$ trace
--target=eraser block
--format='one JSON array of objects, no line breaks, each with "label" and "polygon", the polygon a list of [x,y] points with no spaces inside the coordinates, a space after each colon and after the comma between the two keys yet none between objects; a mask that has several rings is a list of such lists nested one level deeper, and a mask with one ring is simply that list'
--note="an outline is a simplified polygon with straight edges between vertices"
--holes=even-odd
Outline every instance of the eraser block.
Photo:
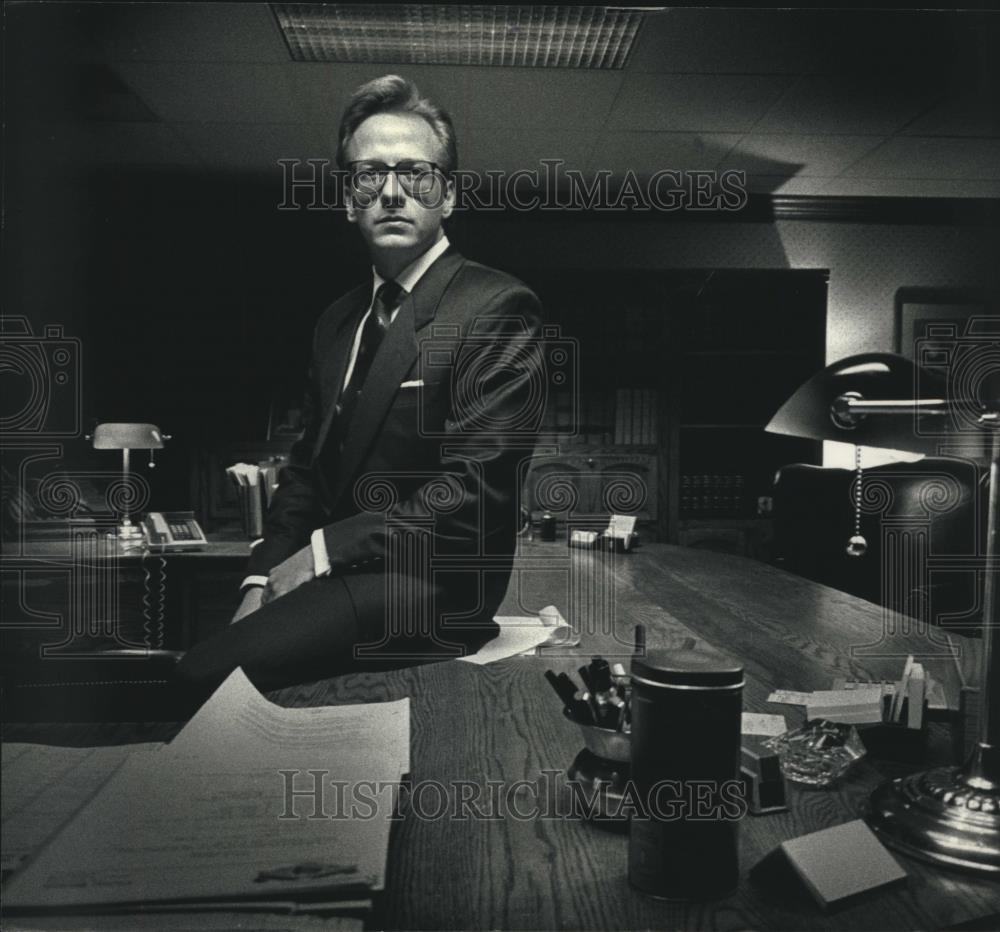
[{"label": "eraser block", "polygon": [[782,779],[779,755],[772,750],[763,748],[757,743],[752,744],[745,742],[741,748],[741,768],[745,769],[762,781],[771,782]]},{"label": "eraser block", "polygon": [[866,892],[904,881],[907,874],[862,820],[855,820],[845,824],[826,829],[783,842],[780,847],[791,866],[820,906],[825,909],[843,905],[849,900]]},{"label": "eraser block", "polygon": [[769,781],[764,780],[743,766],[741,773],[749,813],[753,815],[764,815],[778,812],[787,811],[786,788],[784,777]]}]

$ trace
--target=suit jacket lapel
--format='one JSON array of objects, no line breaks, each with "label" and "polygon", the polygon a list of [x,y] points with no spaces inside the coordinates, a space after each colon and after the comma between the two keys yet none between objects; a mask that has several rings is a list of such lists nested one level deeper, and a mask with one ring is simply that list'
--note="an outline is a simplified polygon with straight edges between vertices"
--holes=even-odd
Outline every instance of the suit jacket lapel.
[{"label": "suit jacket lapel", "polygon": [[370,302],[371,296],[370,286],[364,286],[344,298],[348,303],[348,309],[334,327],[329,340],[329,349],[322,351],[327,358],[319,377],[325,382],[329,381],[329,388],[324,393],[329,398],[314,448],[314,456],[318,456],[323,448],[331,426],[337,401],[342,387],[358,321]]},{"label": "suit jacket lapel", "polygon": [[404,379],[417,360],[419,331],[433,319],[442,295],[463,262],[462,256],[450,248],[423,274],[412,292],[403,302],[374,359],[352,419],[342,454],[338,479],[332,500],[337,502],[352,482],[380,428]]}]

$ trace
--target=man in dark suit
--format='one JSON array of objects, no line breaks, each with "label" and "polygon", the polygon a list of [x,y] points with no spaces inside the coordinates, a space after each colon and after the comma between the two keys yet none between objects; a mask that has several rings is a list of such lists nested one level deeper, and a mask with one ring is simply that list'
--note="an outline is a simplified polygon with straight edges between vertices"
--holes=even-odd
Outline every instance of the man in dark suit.
[{"label": "man in dark suit", "polygon": [[328,307],[316,326],[307,390],[304,433],[294,446],[266,519],[264,537],[253,549],[242,601],[230,628],[191,649],[179,665],[181,674],[200,683],[216,682],[239,664],[262,686],[306,680],[346,670],[456,656],[478,647],[497,633],[493,617],[509,581],[520,515],[518,494],[545,402],[540,306],[533,292],[511,276],[466,260],[450,246],[441,225],[455,208],[456,147],[451,119],[402,78],[389,75],[363,85],[352,98],[341,121],[337,161],[348,177],[347,219],[359,229],[373,259],[372,279]]}]

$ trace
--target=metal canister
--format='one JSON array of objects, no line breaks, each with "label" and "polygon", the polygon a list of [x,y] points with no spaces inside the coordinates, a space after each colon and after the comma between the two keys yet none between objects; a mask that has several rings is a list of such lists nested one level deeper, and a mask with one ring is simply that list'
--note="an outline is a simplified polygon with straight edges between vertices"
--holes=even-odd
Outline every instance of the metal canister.
[{"label": "metal canister", "polygon": [[633,659],[631,667],[631,774],[636,802],[630,825],[628,871],[630,884],[648,895],[671,900],[701,900],[721,897],[733,891],[738,883],[738,824],[746,809],[739,777],[743,666],[722,654],[702,650],[652,651]]}]

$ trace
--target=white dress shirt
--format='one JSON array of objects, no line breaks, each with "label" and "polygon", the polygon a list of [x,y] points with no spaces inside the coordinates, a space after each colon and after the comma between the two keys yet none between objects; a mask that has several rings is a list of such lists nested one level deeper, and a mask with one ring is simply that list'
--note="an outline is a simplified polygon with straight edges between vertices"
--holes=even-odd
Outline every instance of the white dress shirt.
[{"label": "white dress shirt", "polygon": [[[395,320],[402,303],[433,263],[442,255],[449,245],[447,237],[442,234],[441,238],[403,270],[395,280],[402,290],[399,302],[391,314],[390,323]],[[344,377],[343,388],[347,385],[353,372],[359,350],[363,328],[372,310],[375,294],[386,280],[372,267],[373,278],[372,295],[367,310],[359,322],[356,330],[351,353]],[[314,572],[317,577],[331,574],[331,568],[322,527],[314,530],[311,536],[311,545],[313,554]],[[251,586],[264,586],[268,582],[267,577],[254,575],[246,578],[241,585],[241,590]]]}]

